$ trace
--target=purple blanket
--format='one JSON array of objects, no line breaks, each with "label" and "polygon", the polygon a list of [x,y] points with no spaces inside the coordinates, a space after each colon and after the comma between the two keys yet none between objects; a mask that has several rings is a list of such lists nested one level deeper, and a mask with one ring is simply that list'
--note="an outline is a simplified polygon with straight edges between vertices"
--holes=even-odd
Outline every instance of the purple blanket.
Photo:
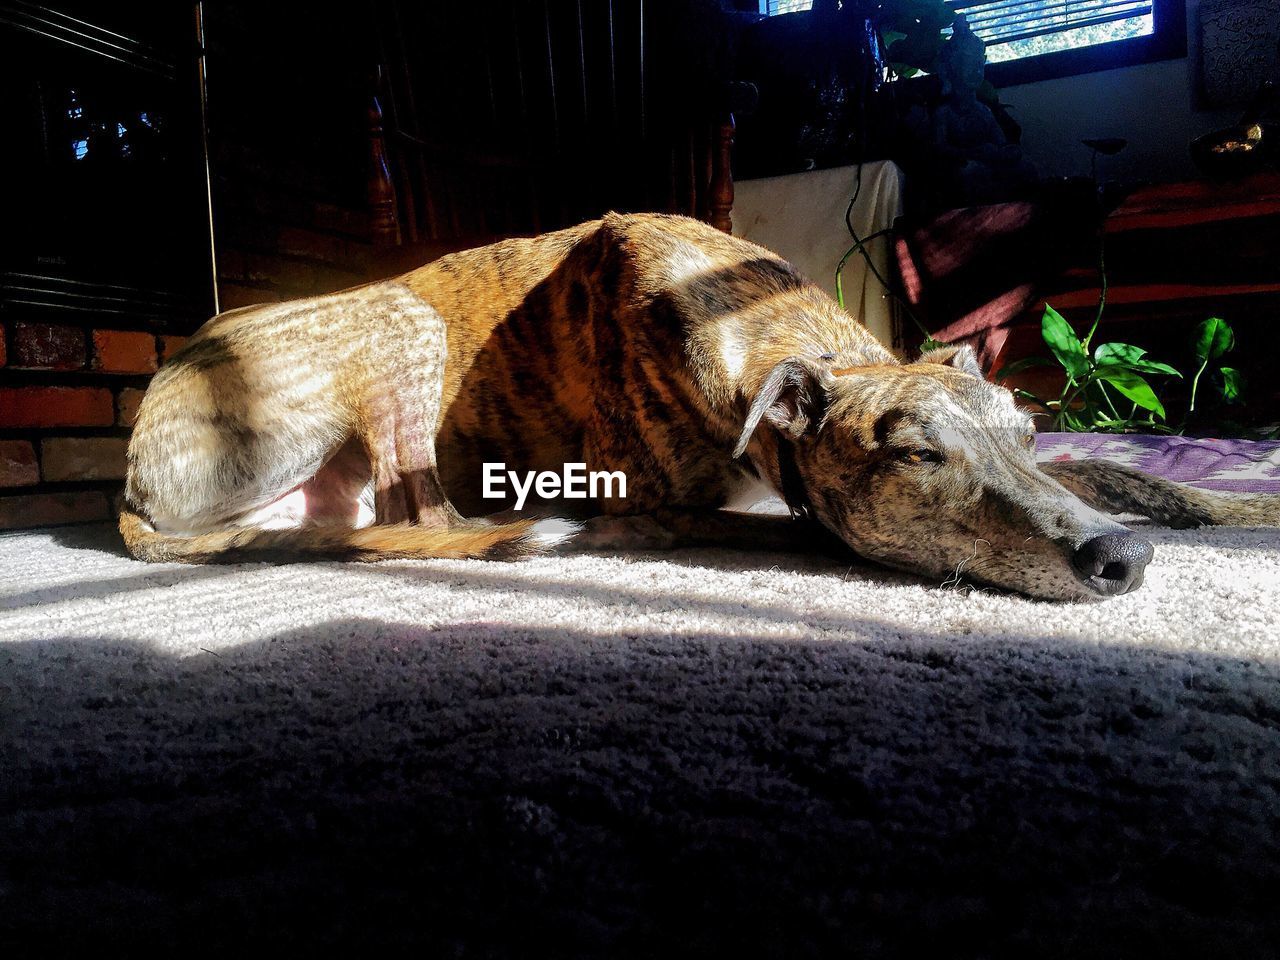
[{"label": "purple blanket", "polygon": [[1120,463],[1170,480],[1193,484],[1211,490],[1257,493],[1280,493],[1280,441],[1253,441],[1226,439],[1198,439],[1173,436],[1064,433],[1042,433],[1037,436],[1037,460],[1044,461],[1089,459],[1098,458]]}]

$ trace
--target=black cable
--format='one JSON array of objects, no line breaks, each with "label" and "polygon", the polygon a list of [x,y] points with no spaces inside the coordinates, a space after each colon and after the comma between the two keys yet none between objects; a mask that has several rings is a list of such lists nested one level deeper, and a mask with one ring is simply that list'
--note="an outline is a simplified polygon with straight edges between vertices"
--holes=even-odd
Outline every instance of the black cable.
[{"label": "black cable", "polygon": [[848,231],[854,243],[841,259],[837,269],[837,282],[842,295],[842,287],[839,283],[840,275],[849,256],[856,251],[863,257],[869,270],[890,297],[894,299],[924,336],[926,350],[930,344],[935,343],[929,331],[916,315],[905,298],[895,290],[878,269],[865,245],[871,241],[894,233],[895,229],[892,225],[863,238],[859,236],[852,223],[851,217],[852,211],[860,194],[862,183],[863,162],[858,162],[855,189],[847,206],[844,219]]}]

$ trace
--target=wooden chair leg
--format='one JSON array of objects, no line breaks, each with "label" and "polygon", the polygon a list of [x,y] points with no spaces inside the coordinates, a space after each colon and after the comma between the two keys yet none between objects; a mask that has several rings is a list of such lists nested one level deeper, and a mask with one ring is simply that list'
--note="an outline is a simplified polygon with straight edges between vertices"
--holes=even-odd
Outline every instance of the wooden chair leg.
[{"label": "wooden chair leg", "polygon": [[716,126],[713,131],[712,174],[709,190],[709,222],[715,227],[727,233],[732,233],[731,212],[734,200],[734,189],[731,161],[735,125],[733,117],[730,113],[724,121]]}]

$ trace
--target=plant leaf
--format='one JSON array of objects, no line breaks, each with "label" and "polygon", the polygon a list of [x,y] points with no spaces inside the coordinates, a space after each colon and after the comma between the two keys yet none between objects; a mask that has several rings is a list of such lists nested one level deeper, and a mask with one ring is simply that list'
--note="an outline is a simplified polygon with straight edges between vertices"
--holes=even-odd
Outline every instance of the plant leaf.
[{"label": "plant leaf", "polygon": [[1107,366],[1121,366],[1137,372],[1182,377],[1181,373],[1172,366],[1143,358],[1148,351],[1134,345],[1119,343],[1105,343],[1099,345],[1094,352],[1095,363],[1100,367]]},{"label": "plant leaf", "polygon": [[1220,393],[1227,402],[1234,402],[1238,400],[1246,384],[1246,379],[1240,371],[1229,367],[1221,367],[1219,371],[1221,378],[1221,382],[1218,387]]},{"label": "plant leaf", "polygon": [[1089,432],[1089,427],[1080,421],[1075,415],[1068,411],[1061,412],[1062,424],[1069,432]]},{"label": "plant leaf", "polygon": [[1175,376],[1181,378],[1182,376],[1181,372],[1169,365],[1154,361],[1142,360],[1130,365],[1134,371],[1151,374]]},{"label": "plant leaf", "polygon": [[1103,369],[1117,369],[1128,370],[1139,373],[1181,377],[1183,375],[1178,370],[1166,364],[1145,360],[1141,360],[1132,363],[1118,362],[1099,363],[1097,367],[1099,371]]},{"label": "plant leaf", "polygon": [[1147,353],[1145,349],[1129,344],[1113,342],[1099,344],[1094,351],[1094,359],[1100,365],[1107,363],[1131,363],[1139,360]]},{"label": "plant leaf", "polygon": [[1042,319],[1042,337],[1061,365],[1073,378],[1080,379],[1088,373],[1090,364],[1081,342],[1065,319],[1053,308],[1046,304],[1045,312]]},{"label": "plant leaf", "polygon": [[1194,348],[1196,357],[1202,362],[1217,359],[1234,347],[1234,334],[1231,327],[1223,320],[1215,317],[1207,319],[1197,326],[1194,338]]},{"label": "plant leaf", "polygon": [[1025,369],[1038,366],[1057,367],[1054,361],[1045,357],[1027,357],[1005,365],[996,375],[996,380],[1002,380],[1006,377]]},{"label": "plant leaf", "polygon": [[1151,411],[1161,418],[1165,418],[1165,411],[1163,405],[1147,381],[1134,372],[1120,367],[1108,366],[1099,369],[1098,376],[1110,384],[1140,407]]}]

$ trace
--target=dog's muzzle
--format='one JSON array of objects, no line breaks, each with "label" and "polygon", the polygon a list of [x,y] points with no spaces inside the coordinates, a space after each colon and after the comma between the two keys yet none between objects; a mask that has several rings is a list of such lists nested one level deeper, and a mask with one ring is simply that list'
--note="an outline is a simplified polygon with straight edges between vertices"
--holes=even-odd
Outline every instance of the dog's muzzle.
[{"label": "dog's muzzle", "polygon": [[1150,542],[1129,532],[1100,535],[1089,540],[1075,550],[1072,556],[1072,565],[1082,580],[1101,595],[1116,596],[1130,592],[1142,585],[1144,571],[1154,554],[1154,547]]}]

